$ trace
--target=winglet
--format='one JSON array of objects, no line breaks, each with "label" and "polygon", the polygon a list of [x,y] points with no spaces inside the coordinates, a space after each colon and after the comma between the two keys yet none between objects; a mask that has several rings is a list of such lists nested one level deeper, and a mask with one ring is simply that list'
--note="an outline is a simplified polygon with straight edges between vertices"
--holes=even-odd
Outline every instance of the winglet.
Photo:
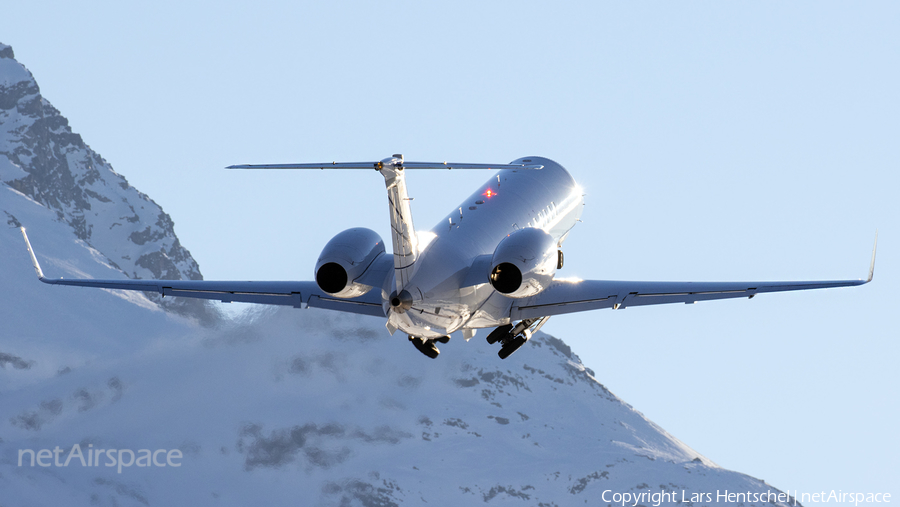
[{"label": "winglet", "polygon": [[20,230],[26,243],[27,248],[31,258],[35,271],[40,281],[44,281],[45,279],[43,273],[27,236],[26,231],[24,227],[20,227]]},{"label": "winglet", "polygon": [[866,282],[867,283],[872,281],[874,275],[874,271],[876,255],[877,244],[878,234],[877,229],[874,243],[871,261],[870,264],[869,273]]}]

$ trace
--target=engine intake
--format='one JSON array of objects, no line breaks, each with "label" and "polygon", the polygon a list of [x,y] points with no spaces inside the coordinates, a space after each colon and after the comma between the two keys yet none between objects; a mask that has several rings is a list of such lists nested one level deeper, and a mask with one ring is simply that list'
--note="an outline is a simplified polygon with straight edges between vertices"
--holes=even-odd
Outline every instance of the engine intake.
[{"label": "engine intake", "polygon": [[380,254],[384,254],[385,250],[384,243],[378,233],[366,228],[351,228],[336,235],[326,244],[320,255],[315,268],[315,276],[316,282],[320,289],[327,293],[337,297],[346,298],[358,297],[368,292],[372,287],[356,281]]},{"label": "engine intake", "polygon": [[320,267],[316,273],[316,282],[323,291],[334,294],[340,292],[346,287],[348,279],[348,274],[344,267],[335,262],[328,262]]},{"label": "engine intake", "polygon": [[502,262],[492,269],[490,278],[492,286],[498,291],[505,294],[509,294],[518,290],[522,282],[522,271],[512,263]]},{"label": "engine intake", "polygon": [[557,245],[553,238],[544,230],[536,228],[526,228],[515,231],[501,241],[496,248],[492,258],[490,276],[490,282],[494,289],[508,297],[519,298],[534,296],[546,288],[553,279],[558,263]]}]

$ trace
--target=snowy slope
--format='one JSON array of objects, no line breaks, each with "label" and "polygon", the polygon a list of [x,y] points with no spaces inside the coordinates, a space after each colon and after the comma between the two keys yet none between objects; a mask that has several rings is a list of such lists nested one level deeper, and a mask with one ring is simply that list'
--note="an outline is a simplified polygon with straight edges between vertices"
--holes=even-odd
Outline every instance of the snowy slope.
[{"label": "snowy slope", "polygon": [[[36,83],[1,45],[0,84],[19,93],[12,109],[0,102],[0,131],[6,132],[0,191],[0,259],[0,380],[0,505],[416,505],[583,505],[608,504],[603,495],[667,492],[669,500],[689,499],[696,493],[778,491],[759,480],[720,468],[651,422],[606,389],[562,341],[541,333],[507,361],[500,361],[481,333],[468,344],[456,335],[436,361],[425,358],[401,336],[388,336],[381,320],[316,310],[265,309],[209,327],[165,311],[141,294],[43,285],[36,278],[17,226],[25,224],[47,276],[122,277],[152,275],[136,263],[152,244],[187,277],[200,274],[194,262],[167,255],[179,243],[170,228],[160,226],[162,211],[126,183],[79,141],[64,144],[57,135],[71,139],[63,118],[40,98],[41,108],[58,124],[29,146],[24,140],[40,121],[20,108],[22,103],[36,104]],[[65,466],[18,466],[19,451],[63,448],[67,452],[76,444],[83,449],[178,450],[180,466],[83,466],[76,460]],[[34,165],[23,153],[53,153],[64,145],[69,173],[55,165]],[[131,239],[148,228],[162,235],[140,244]],[[138,218],[120,221],[124,206]],[[100,177],[84,177],[92,163]],[[654,505],[649,497],[638,504]]]},{"label": "snowy slope", "polygon": [[[760,481],[717,467],[608,392],[562,341],[542,334],[505,362],[479,336],[467,343],[455,336],[438,360],[427,360],[401,337],[389,337],[380,320],[314,310],[268,309],[212,329],[164,312],[140,295],[39,284],[17,229],[7,226],[0,235],[1,274],[7,289],[0,298],[3,310],[0,332],[0,505],[116,505],[238,505],[294,502],[317,505],[492,504],[541,505],[597,504],[605,491],[630,493],[670,491],[678,496],[720,491],[776,491]],[[5,185],[0,188],[4,209],[28,222],[35,247],[48,275],[115,276],[115,270],[56,218],[56,214]],[[180,467],[83,467],[75,460],[67,467],[17,466],[18,450],[70,448],[76,444],[97,449],[179,449],[184,456]]]},{"label": "snowy slope", "polygon": [[168,314],[141,293],[118,291],[61,291],[39,282],[33,269],[20,261],[30,261],[18,228],[19,223],[27,223],[34,240],[38,258],[49,276],[126,278],[120,271],[109,265],[106,256],[89,246],[74,235],[70,227],[57,219],[57,214],[4,184],[0,183],[0,218],[4,219],[0,234],[0,253],[4,291],[0,297],[3,311],[0,321],[0,352],[8,353],[13,349],[34,361],[34,366],[20,371],[7,367],[0,371],[0,376],[8,376],[2,385],[9,386],[32,381],[39,382],[55,374],[58,368],[73,367],[88,364],[94,359],[107,360],[147,345],[127,340],[111,339],[110,332],[126,332],[134,327],[136,322],[150,333],[160,333],[179,319]]},{"label": "snowy slope", "polygon": [[[69,372],[7,391],[0,425],[1,487],[7,505],[52,504],[56,498],[73,495],[73,504],[138,505],[285,503],[302,498],[310,504],[337,505],[346,499],[354,505],[461,504],[571,505],[576,502],[598,503],[603,492],[672,491],[679,495],[720,490],[761,492],[771,489],[761,481],[716,467],[604,389],[562,341],[542,334],[507,361],[500,361],[485,342],[453,339],[437,361],[427,360],[403,339],[388,336],[378,319],[333,314],[325,311],[276,309],[216,330],[183,329],[161,336],[153,332],[109,333],[109,340],[145,344],[131,352],[74,368]],[[96,448],[181,449],[185,456],[181,468],[86,468],[74,463],[65,468],[18,467],[14,461],[18,449],[69,448],[76,443]],[[62,355],[49,340],[41,348],[55,357]],[[20,354],[37,368],[42,362],[24,351]],[[125,307],[129,302],[109,301],[110,307]],[[36,413],[41,428],[28,426]]]}]

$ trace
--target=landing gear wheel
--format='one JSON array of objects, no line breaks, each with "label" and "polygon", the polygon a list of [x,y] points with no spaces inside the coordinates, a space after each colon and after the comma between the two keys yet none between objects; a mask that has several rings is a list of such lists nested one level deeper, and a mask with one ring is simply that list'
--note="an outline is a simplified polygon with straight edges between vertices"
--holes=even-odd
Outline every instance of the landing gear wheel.
[{"label": "landing gear wheel", "polygon": [[523,345],[528,341],[528,337],[523,334],[521,334],[506,342],[498,353],[498,355],[501,359],[505,359],[515,352]]},{"label": "landing gear wheel", "polygon": [[433,341],[436,341],[441,343],[444,344],[448,343],[450,340],[450,336],[442,336],[442,337],[434,339]]},{"label": "landing gear wheel", "polygon": [[440,352],[434,344],[435,340],[427,339],[420,337],[415,337],[410,335],[409,340],[419,351],[428,357],[433,359],[437,358]]},{"label": "landing gear wheel", "polygon": [[489,344],[493,344],[499,341],[503,341],[509,334],[513,327],[512,324],[507,324],[498,327],[490,333],[487,337],[487,341]]}]

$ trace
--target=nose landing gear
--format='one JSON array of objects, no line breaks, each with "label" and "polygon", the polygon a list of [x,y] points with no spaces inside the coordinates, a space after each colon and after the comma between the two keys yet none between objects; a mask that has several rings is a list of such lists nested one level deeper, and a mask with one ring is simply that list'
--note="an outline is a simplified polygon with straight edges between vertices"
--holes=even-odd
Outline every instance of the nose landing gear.
[{"label": "nose landing gear", "polygon": [[421,352],[428,357],[433,359],[437,358],[440,353],[439,349],[436,347],[435,342],[448,343],[450,338],[449,335],[434,339],[428,339],[409,335],[408,337],[410,342]]},{"label": "nose landing gear", "polygon": [[489,344],[500,342],[501,348],[497,355],[502,359],[505,359],[515,352],[531,338],[532,334],[538,331],[549,318],[549,316],[527,319],[521,321],[515,325],[509,324],[503,325],[498,327],[488,335],[487,340]]}]

